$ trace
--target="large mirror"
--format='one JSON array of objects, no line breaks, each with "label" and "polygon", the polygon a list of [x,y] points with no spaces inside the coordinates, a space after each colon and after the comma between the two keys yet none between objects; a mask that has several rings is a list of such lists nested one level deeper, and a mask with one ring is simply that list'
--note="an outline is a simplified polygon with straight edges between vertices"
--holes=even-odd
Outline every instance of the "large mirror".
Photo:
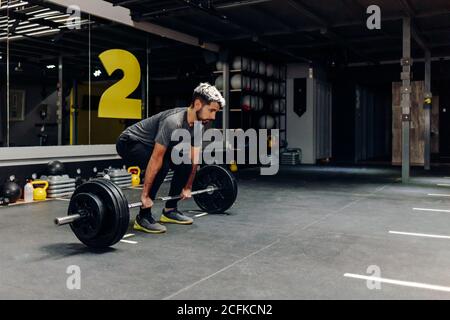
[{"label": "large mirror", "polygon": [[214,82],[213,72],[216,60],[202,48],[185,44],[92,15],[82,11],[76,3],[68,8],[55,5],[51,2],[10,0],[1,2],[0,13],[0,83],[1,104],[0,121],[0,145],[5,147],[72,145],[114,144],[123,129],[139,120],[169,108],[189,106],[193,89],[201,82]]}]

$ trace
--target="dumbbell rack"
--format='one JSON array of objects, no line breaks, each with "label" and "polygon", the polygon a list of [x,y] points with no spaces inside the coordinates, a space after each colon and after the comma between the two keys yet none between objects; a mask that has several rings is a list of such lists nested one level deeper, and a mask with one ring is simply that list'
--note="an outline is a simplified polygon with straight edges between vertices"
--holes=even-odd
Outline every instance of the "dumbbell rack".
[{"label": "dumbbell rack", "polygon": [[102,171],[104,172],[98,172],[97,177],[101,177],[105,178],[106,176],[110,177],[108,179],[110,180],[121,188],[128,188],[132,186],[132,174],[127,171],[126,169],[114,168],[109,168]]},{"label": "dumbbell rack", "polygon": [[48,181],[49,185],[47,192],[47,198],[57,198],[70,196],[75,190],[75,179],[71,178],[67,175],[58,175],[56,176],[40,176],[40,180]]}]

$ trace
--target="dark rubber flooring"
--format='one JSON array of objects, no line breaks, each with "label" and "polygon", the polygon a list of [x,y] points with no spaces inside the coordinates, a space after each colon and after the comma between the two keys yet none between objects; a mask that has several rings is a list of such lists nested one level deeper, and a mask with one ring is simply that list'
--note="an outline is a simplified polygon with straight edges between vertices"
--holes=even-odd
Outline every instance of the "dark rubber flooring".
[{"label": "dark rubber flooring", "polygon": [[[105,252],[94,252],[80,244],[68,227],[55,227],[52,222],[54,217],[65,215],[68,202],[56,200],[28,205],[18,205],[0,209],[0,299],[450,299],[450,212],[414,210],[421,209],[450,210],[450,197],[427,195],[432,194],[450,194],[450,187],[436,185],[450,183],[444,171],[428,173],[416,171],[410,185],[403,185],[399,182],[400,170],[396,168],[310,167],[283,167],[277,176],[259,176],[258,168],[239,172],[239,197],[227,215],[208,215],[196,218],[193,226],[168,225],[168,233],[163,235],[148,235],[128,230],[132,235]],[[71,275],[67,273],[69,266],[77,266],[81,272],[80,289],[68,289]],[[128,200],[137,201],[140,190],[125,190]],[[182,202],[181,209],[196,209],[195,203],[191,200]],[[159,202],[154,211],[158,216],[163,205]],[[168,187],[166,183],[160,193],[165,195]],[[133,209],[131,225],[137,212]]]}]

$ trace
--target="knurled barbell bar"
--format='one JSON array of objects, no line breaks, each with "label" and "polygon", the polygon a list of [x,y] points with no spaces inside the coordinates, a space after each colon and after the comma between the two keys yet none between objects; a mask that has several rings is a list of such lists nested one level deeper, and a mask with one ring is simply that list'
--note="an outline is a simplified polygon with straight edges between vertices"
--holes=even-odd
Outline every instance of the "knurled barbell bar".
[{"label": "knurled barbell bar", "polygon": [[[79,186],[74,192],[70,201],[67,216],[57,218],[53,221],[58,226],[70,224],[72,230],[78,239],[88,247],[99,248],[110,247],[122,239],[128,229],[129,221],[129,209],[139,207],[143,204],[139,202],[129,204],[120,187],[109,180],[103,179],[93,179]],[[194,182],[192,195],[194,200],[201,209],[212,214],[223,213],[233,205],[237,196],[237,182],[233,175],[225,168],[215,165],[211,165],[201,168],[197,173]],[[166,201],[180,199],[181,195],[156,198],[155,200]]]},{"label": "knurled barbell bar", "polygon": [[[84,218],[89,214],[89,211],[84,209],[80,209],[78,213],[62,217],[55,218],[54,223],[58,226],[69,224]],[[219,188],[210,186],[212,187],[206,188],[208,189],[191,192],[192,197],[193,196],[204,193],[211,193],[217,190],[221,190]],[[155,199],[155,201],[167,201],[181,199],[181,196],[168,196],[166,197],[160,197]],[[130,209],[142,206],[142,202],[137,202],[128,204],[128,208]],[[88,199],[86,194],[82,194],[84,199],[87,201]]]}]

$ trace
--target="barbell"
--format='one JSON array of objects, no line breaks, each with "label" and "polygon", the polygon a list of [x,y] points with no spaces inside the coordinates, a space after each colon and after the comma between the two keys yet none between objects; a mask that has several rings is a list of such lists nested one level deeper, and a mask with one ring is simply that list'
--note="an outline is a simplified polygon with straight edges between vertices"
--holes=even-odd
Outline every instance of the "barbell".
[{"label": "barbell", "polygon": [[[76,188],[69,203],[68,216],[55,218],[54,223],[58,226],[69,224],[76,237],[88,247],[97,248],[108,248],[122,239],[128,229],[130,217],[129,209],[142,206],[142,202],[138,202],[129,204],[121,188],[108,179],[98,178],[89,181]],[[226,169],[217,165],[208,165],[199,170],[194,181],[192,195],[196,203],[202,210],[212,214],[223,213],[233,205],[237,196],[237,183],[235,177]],[[156,197],[156,201],[166,201],[180,199],[181,196]]]}]

